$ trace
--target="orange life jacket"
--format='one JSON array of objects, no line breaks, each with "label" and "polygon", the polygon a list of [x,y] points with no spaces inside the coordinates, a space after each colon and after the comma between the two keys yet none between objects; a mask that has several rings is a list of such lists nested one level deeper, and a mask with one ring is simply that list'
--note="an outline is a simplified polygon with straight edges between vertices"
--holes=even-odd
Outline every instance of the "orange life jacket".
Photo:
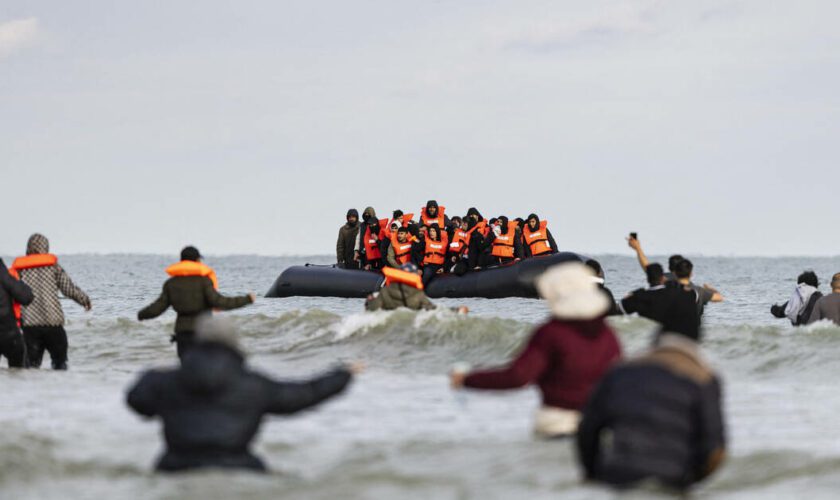
[{"label": "orange life jacket", "polygon": [[[13,262],[11,267],[8,269],[11,276],[16,279],[20,279],[19,270],[53,266],[57,264],[57,257],[52,254],[32,254],[25,256],[16,258]],[[13,311],[19,327],[21,324],[21,305],[13,300]]]},{"label": "orange life jacket", "polygon": [[420,290],[424,288],[421,277],[417,274],[389,267],[385,267],[382,271],[385,276],[385,286],[397,283],[401,283],[406,284]]},{"label": "orange life jacket", "polygon": [[426,213],[426,209],[424,206],[421,210],[421,215],[420,220],[421,224],[429,226],[436,223],[441,230],[443,230],[445,225],[445,208],[443,205],[438,207],[437,217],[431,219]]},{"label": "orange life jacket", "polygon": [[536,256],[550,253],[552,250],[549,243],[547,235],[547,221],[541,221],[538,230],[532,231],[529,224],[526,224],[522,232],[525,243],[529,246],[531,255]]},{"label": "orange life jacket", "polygon": [[386,231],[388,219],[380,219],[379,222],[380,227],[378,235],[378,238],[374,238],[370,230],[370,226],[366,225],[365,231],[363,237],[363,243],[365,250],[367,261],[373,261],[383,258],[379,246],[379,241],[391,231]]},{"label": "orange life jacket", "polygon": [[491,256],[503,258],[510,258],[514,257],[515,251],[515,240],[516,224],[508,222],[508,232],[497,235],[492,244]]},{"label": "orange life jacket", "polygon": [[482,220],[476,223],[469,231],[471,233],[477,231],[485,237],[489,234],[489,228],[486,220],[482,219]]},{"label": "orange life jacket", "polygon": [[468,249],[472,233],[475,227],[467,232],[459,228],[455,229],[453,233],[453,237],[452,241],[449,245],[449,251],[458,254],[465,252]]},{"label": "orange life jacket", "polygon": [[407,213],[403,215],[402,227],[407,227],[412,219],[413,219],[414,215],[413,213]]},{"label": "orange life jacket", "polygon": [[427,236],[425,243],[425,256],[423,262],[424,265],[430,264],[435,265],[442,265],[445,261],[445,257],[448,245],[448,236],[444,231],[439,241],[436,241]]},{"label": "orange life jacket", "polygon": [[218,281],[215,271],[204,263],[194,261],[184,260],[170,266],[166,268],[166,273],[173,277],[196,276],[202,276],[209,277],[213,285],[214,289],[218,289]]},{"label": "orange life jacket", "polygon": [[407,239],[405,243],[400,243],[397,238],[395,233],[391,238],[391,244],[394,250],[395,258],[398,264],[402,265],[411,261],[411,257],[412,243],[410,239]]}]

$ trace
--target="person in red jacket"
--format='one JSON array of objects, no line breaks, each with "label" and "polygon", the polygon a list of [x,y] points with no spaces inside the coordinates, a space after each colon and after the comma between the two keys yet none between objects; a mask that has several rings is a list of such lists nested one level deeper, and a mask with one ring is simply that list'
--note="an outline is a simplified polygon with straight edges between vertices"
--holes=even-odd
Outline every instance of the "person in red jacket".
[{"label": "person in red jacket", "polygon": [[469,373],[453,371],[450,375],[452,388],[494,389],[498,390],[519,388],[536,383],[542,395],[542,407],[537,413],[535,431],[541,437],[566,437],[575,433],[590,392],[608,370],[621,356],[621,349],[616,335],[603,319],[610,306],[608,299],[597,287],[592,270],[581,263],[568,263],[550,268],[537,280],[537,288],[541,296],[547,301],[552,313],[551,319],[536,330],[522,351],[508,367]]}]

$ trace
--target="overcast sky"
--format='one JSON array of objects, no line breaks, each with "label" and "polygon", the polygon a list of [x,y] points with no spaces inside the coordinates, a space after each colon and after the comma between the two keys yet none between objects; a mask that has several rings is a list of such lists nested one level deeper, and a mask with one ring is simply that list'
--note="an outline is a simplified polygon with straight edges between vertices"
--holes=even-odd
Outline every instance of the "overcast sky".
[{"label": "overcast sky", "polygon": [[414,211],[432,197],[458,215],[475,205],[486,215],[543,215],[562,248],[587,253],[625,253],[624,234],[637,230],[650,252],[719,255],[840,255],[838,148],[840,144],[840,1],[471,1],[257,1],[145,2],[4,0],[0,9],[0,174],[5,214],[0,254],[20,253],[33,230],[50,236],[55,253],[100,252],[176,253],[186,243],[195,243],[205,254],[331,254],[347,208],[373,205],[381,216],[397,208]]}]

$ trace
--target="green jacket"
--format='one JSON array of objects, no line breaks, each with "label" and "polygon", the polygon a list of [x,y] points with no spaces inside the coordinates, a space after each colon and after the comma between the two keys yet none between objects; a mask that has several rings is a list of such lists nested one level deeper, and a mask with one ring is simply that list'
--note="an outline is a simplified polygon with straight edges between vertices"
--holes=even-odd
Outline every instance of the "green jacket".
[{"label": "green jacket", "polygon": [[382,288],[378,295],[366,303],[366,309],[370,311],[381,310],[393,310],[403,306],[413,310],[428,310],[436,308],[423,291],[402,283],[396,283]]},{"label": "green jacket", "polygon": [[178,314],[175,325],[175,333],[194,331],[196,319],[201,316],[210,314],[213,309],[227,310],[239,308],[251,303],[250,296],[227,297],[218,293],[214,288],[210,278],[201,276],[181,276],[171,278],[164,283],[162,292],[156,301],[139,311],[138,316],[139,320],[151,319],[161,315],[171,306]]}]

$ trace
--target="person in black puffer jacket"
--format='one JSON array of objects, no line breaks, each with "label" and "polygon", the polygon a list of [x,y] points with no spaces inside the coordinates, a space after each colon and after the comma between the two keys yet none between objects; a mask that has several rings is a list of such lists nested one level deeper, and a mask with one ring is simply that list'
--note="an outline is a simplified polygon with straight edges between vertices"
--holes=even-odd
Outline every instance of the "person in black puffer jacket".
[{"label": "person in black puffer jacket", "polygon": [[641,358],[619,365],[606,375],[592,394],[584,410],[577,438],[578,454],[587,478],[622,488],[630,487],[642,481],[652,480],[668,488],[684,490],[707,477],[717,469],[725,457],[725,434],[720,381],[700,357],[698,344],[691,338],[671,332],[660,336],[652,352]]},{"label": "person in black puffer jacket", "polygon": [[178,369],[147,371],[127,394],[127,405],[144,417],[161,417],[167,449],[156,465],[156,470],[171,472],[210,467],[265,471],[267,466],[249,450],[265,414],[287,415],[311,407],[342,392],[350,382],[354,368],[341,367],[308,381],[296,382],[278,382],[248,369],[245,365],[245,357],[236,340],[236,333],[229,323],[220,319],[205,318],[199,321],[196,343],[185,355]]},{"label": "person in black puffer jacket", "polygon": [[23,338],[17,324],[17,319],[14,312],[13,303],[16,302],[22,305],[29,305],[33,299],[33,293],[29,286],[11,276],[4,262],[0,258],[0,356],[6,356],[9,368],[21,368],[27,366],[26,351]]}]

